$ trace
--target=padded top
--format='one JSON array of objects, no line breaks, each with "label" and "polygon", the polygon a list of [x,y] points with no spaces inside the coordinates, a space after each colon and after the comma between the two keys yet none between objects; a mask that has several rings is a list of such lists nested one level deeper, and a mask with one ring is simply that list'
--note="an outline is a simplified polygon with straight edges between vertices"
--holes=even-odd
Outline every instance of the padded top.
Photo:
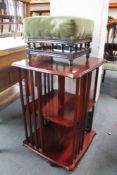
[{"label": "padded top", "polygon": [[50,39],[61,39],[65,40],[66,39],[73,40],[84,39],[92,37],[93,27],[94,25],[92,20],[83,18],[74,17],[70,17],[66,16],[67,17],[59,16],[37,16],[33,17],[30,17],[24,18],[23,23],[23,30],[24,36],[29,37],[34,37]]},{"label": "padded top", "polygon": [[106,70],[110,70],[117,71],[117,61],[112,61],[114,62],[111,61],[109,61],[103,65],[103,69]]}]

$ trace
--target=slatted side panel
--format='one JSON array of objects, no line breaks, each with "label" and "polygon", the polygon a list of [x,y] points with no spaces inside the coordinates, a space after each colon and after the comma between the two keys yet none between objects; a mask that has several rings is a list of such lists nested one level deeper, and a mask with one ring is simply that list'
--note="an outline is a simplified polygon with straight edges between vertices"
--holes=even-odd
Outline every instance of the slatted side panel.
[{"label": "slatted side panel", "polygon": [[[23,117],[25,132],[25,141],[33,147],[37,149],[39,149],[43,151],[44,147],[43,142],[44,134],[43,129],[48,122],[43,116],[43,107],[48,101],[51,97],[53,89],[53,75],[48,74],[44,73],[37,72],[30,70],[20,70],[19,68],[19,80],[21,96],[22,109],[23,113]],[[45,109],[44,113],[45,115],[48,111],[50,107],[48,105]],[[50,95],[50,96],[48,95],[49,93]]]},{"label": "slatted side panel", "polygon": [[24,93],[24,88],[23,90],[24,86],[23,88],[23,82],[22,78],[23,70],[22,72],[19,68],[18,72],[19,70],[19,79],[20,93],[21,102],[22,108],[23,117],[23,121],[25,133],[25,139],[28,143],[29,141],[28,135],[29,137],[28,128],[27,129],[28,126],[26,114],[25,103],[24,98],[25,94]]},{"label": "slatted side panel", "polygon": [[[30,102],[31,98],[30,100],[31,92],[31,88],[30,83],[31,82],[27,81],[31,79],[28,77],[31,77],[29,73],[31,73],[26,70],[24,70],[24,86],[25,100],[25,106],[27,117],[28,124],[29,138],[30,143],[33,147],[35,145],[33,137],[33,128],[32,115],[32,111]],[[33,86],[32,88],[34,88]]]},{"label": "slatted side panel", "polygon": [[81,78],[83,79],[77,79],[76,82],[76,99],[75,106],[74,119],[73,136],[73,162],[76,158],[76,157],[80,152],[83,148],[85,133],[86,123],[88,112],[88,102],[90,94],[91,79],[92,73],[89,73],[83,77]]}]

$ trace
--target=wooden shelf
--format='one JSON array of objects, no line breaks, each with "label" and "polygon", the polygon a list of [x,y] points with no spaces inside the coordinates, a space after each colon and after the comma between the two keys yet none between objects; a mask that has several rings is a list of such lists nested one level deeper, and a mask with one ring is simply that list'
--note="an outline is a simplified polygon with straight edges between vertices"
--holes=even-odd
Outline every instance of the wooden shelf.
[{"label": "wooden shelf", "polygon": [[[66,92],[64,97],[65,101],[64,105],[63,107],[59,107],[58,100],[58,92],[59,91],[55,90],[47,94],[42,97],[43,104],[42,105],[42,116],[48,120],[54,123],[58,124],[62,126],[69,127],[73,127],[74,123],[73,122],[75,107],[75,95]],[[93,107],[95,102],[94,101],[93,99],[90,99],[88,103],[88,110]],[[37,100],[35,100],[36,108],[38,108],[38,104]],[[30,108],[32,112],[32,104],[30,101]],[[38,110],[36,113],[38,114]]]},{"label": "wooden shelf", "polygon": [[31,0],[18,0],[24,3],[30,3]]},{"label": "wooden shelf", "polygon": [[[50,163],[50,164],[55,165],[61,166],[67,169],[68,170],[73,170],[74,168],[78,163],[84,154],[87,150],[89,146],[92,141],[93,137],[95,136],[95,132],[94,131],[88,132],[90,133],[85,133],[84,145],[82,150],[81,150],[80,154],[77,154],[77,157],[74,163],[72,160],[72,149],[73,135],[71,128],[65,128],[61,126],[56,125],[51,123],[50,125],[45,128],[44,129],[44,139],[43,137],[44,143],[44,149],[42,153],[41,150],[40,150],[36,148],[36,144],[34,142],[34,145],[31,145],[30,138],[30,137],[28,138],[29,142],[26,140],[23,141],[23,144],[37,154],[47,159]],[[39,142],[40,140],[40,130],[38,128],[37,132]],[[33,140],[35,136],[35,133],[33,133]],[[41,144],[39,143],[38,143],[39,145]],[[35,150],[34,148],[35,146]]]},{"label": "wooden shelf", "polygon": [[40,3],[36,2],[31,2],[30,5],[30,15],[32,16],[33,13],[37,13],[40,17],[41,14],[42,16],[44,12],[48,12],[48,16],[49,16],[50,10],[50,3],[48,2],[38,2]]}]

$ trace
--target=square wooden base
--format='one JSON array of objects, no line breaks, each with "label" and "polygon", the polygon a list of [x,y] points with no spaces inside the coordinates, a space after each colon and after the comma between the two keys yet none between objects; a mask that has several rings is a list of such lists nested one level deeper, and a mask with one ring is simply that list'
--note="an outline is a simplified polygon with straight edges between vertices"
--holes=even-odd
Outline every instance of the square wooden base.
[{"label": "square wooden base", "polygon": [[[30,141],[30,137],[26,140],[23,141],[23,145],[24,145],[37,154],[48,160],[51,165],[56,166],[60,166],[70,171],[74,169],[78,164],[78,163],[85,153],[90,145],[96,133],[95,132],[95,131],[88,132],[87,131],[85,135],[83,149],[79,152],[81,153],[77,154],[76,158],[73,162],[72,155],[72,142],[73,140],[72,128],[67,128],[65,129],[60,126],[59,127],[52,124],[52,126],[50,123],[50,126],[44,129],[44,148],[43,152],[40,148],[35,147],[35,143],[34,145],[31,145]],[[39,137],[39,128],[37,132],[37,133]],[[34,138],[34,135],[33,136]]]}]

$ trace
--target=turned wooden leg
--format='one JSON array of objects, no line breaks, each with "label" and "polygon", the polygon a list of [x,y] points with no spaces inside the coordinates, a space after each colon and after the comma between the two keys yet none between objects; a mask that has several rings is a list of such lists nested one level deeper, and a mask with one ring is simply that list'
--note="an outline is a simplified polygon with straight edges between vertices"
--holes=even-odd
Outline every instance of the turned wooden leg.
[{"label": "turned wooden leg", "polygon": [[104,83],[106,72],[106,70],[103,70],[102,82]]},{"label": "turned wooden leg", "polygon": [[91,110],[91,111],[88,112],[87,120],[86,127],[86,131],[89,132],[92,130],[92,126],[94,113],[94,105]]}]

